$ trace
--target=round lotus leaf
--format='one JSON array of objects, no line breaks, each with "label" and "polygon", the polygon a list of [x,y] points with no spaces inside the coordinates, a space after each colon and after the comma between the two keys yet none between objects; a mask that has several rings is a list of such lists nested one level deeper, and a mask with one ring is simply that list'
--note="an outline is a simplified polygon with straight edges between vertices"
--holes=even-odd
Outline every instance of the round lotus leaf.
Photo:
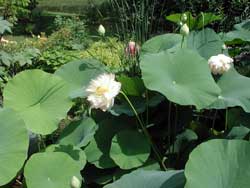
[{"label": "round lotus leaf", "polygon": [[103,64],[96,60],[92,59],[85,59],[81,60],[75,61],[65,64],[55,72],[55,74],[59,76],[64,80],[70,85],[70,97],[72,98],[83,97],[86,95],[84,87],[85,88],[88,86],[90,81],[95,78],[100,74],[104,72],[105,68]]},{"label": "round lotus leaf", "polygon": [[218,97],[220,93],[220,89],[215,82],[212,76],[208,66],[207,61],[203,58],[196,52],[191,50],[185,49],[180,49],[175,53],[171,53],[167,51],[154,54],[147,54],[142,57],[140,65],[142,72],[142,76],[145,84],[148,89],[157,91],[164,95],[171,101],[181,105],[195,105],[199,109],[206,107],[213,103]]},{"label": "round lotus leaf", "polygon": [[83,169],[85,166],[87,162],[85,153],[81,148],[71,145],[58,145],[54,144],[56,145],[50,145],[50,146],[46,148],[46,152],[62,152],[66,153],[73,159],[77,162],[78,162],[80,168]]},{"label": "round lotus leaf", "polygon": [[238,140],[221,140],[216,139],[204,143],[200,145],[190,154],[189,159],[186,165],[185,170],[185,174],[187,181],[185,187],[186,188],[245,188],[249,187],[250,183],[250,144],[248,141]]},{"label": "round lotus leaf", "polygon": [[115,135],[112,140],[112,143],[110,151],[110,156],[118,166],[122,169],[130,169],[141,166],[146,162],[150,154],[151,148],[149,143],[148,142],[146,137],[142,134],[136,131],[122,131]]},{"label": "round lotus leaf", "polygon": [[4,185],[10,182],[16,176],[18,172],[22,167],[27,157],[28,148],[29,140],[28,133],[24,124],[24,121],[19,118],[13,111],[8,109],[3,109],[5,110],[0,110],[0,186]]},{"label": "round lotus leaf", "polygon": [[65,118],[72,104],[68,96],[69,91],[67,83],[60,78],[54,75],[44,72],[40,70],[26,70],[16,75],[13,79],[9,81],[4,90],[4,105],[15,110],[25,122],[26,127],[31,131],[38,134],[46,135],[51,133],[56,130],[61,119]]},{"label": "round lotus leaf", "polygon": [[75,176],[80,180],[82,180],[80,173],[80,168],[78,163],[71,158],[68,154],[60,152],[47,152],[45,153],[38,153],[33,155],[28,161],[26,165],[24,170],[24,174],[26,182],[28,188],[69,188],[71,181],[72,177]]}]

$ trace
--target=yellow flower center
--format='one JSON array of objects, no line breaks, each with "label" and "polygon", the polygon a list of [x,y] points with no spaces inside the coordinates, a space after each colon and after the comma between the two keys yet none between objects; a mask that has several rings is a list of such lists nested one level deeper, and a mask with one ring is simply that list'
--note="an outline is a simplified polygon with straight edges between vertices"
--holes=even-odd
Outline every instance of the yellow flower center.
[{"label": "yellow flower center", "polygon": [[98,95],[102,95],[110,90],[106,87],[100,86],[98,88],[97,86],[96,93]]}]

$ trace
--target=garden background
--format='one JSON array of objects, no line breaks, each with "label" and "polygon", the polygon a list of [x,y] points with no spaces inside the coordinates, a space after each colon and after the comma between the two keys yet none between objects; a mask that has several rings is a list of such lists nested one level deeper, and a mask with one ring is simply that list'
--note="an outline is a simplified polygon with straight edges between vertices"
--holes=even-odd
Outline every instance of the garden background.
[{"label": "garden background", "polygon": [[0,183],[0,188],[100,188],[212,188],[248,188],[250,181],[250,77],[250,0],[83,0],[0,0]]}]

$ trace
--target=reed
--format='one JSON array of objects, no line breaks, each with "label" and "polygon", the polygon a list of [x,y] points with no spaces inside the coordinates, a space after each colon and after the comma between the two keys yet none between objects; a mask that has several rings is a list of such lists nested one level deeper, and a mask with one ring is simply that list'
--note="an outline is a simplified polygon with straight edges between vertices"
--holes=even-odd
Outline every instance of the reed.
[{"label": "reed", "polygon": [[115,19],[116,24],[116,28],[119,36],[120,36],[124,39],[132,39],[138,42],[142,43],[146,41],[149,37],[152,32],[153,28],[153,26],[156,22],[155,17],[155,13],[157,2],[157,0],[110,0],[110,4],[111,4],[113,10],[116,10],[117,18]]}]

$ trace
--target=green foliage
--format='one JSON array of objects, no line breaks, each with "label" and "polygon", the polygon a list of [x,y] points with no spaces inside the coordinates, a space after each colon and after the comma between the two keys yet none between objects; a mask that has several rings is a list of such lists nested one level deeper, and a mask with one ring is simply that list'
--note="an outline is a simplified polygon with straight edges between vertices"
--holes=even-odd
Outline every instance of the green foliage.
[{"label": "green foliage", "polygon": [[62,78],[65,81],[69,84],[70,88],[69,96],[72,98],[82,97],[86,96],[84,90],[88,85],[91,79],[104,72],[105,68],[100,62],[92,59],[84,59],[82,60],[74,61],[67,64],[63,66],[55,72],[55,74]]},{"label": "green foliage", "polygon": [[224,40],[230,42],[229,44],[230,44],[238,39],[238,40],[250,42],[250,30],[249,23],[250,25],[250,20],[245,20],[245,21],[239,24],[237,24],[234,26],[235,30],[227,33],[226,34],[224,37]]},{"label": "green foliage", "polygon": [[50,48],[52,49],[48,49],[42,52],[41,51],[41,55],[39,58],[37,62],[37,67],[43,69],[44,71],[51,72],[51,73],[55,72],[58,68],[67,63],[78,59],[77,54],[75,51],[71,51],[56,49]]},{"label": "green foliage", "polygon": [[[166,96],[169,100],[181,105],[195,105],[199,109],[204,108],[213,103],[218,97],[220,93],[220,89],[219,88],[214,81],[208,68],[207,63],[204,59],[200,57],[197,53],[186,49],[182,49],[178,50],[174,54],[167,51],[154,54],[147,54],[142,57],[141,62],[142,76],[146,86],[148,88],[159,92]],[[150,63],[154,61],[154,64]],[[185,73],[182,71],[185,70]]]},{"label": "green foliage", "polygon": [[88,34],[86,30],[86,27],[85,22],[78,17],[67,18],[65,17],[57,16],[55,19],[54,24],[56,32],[52,33],[52,34],[49,38],[49,42],[51,46],[51,47],[58,46],[62,48],[71,49],[85,49],[88,45],[89,41]]},{"label": "green foliage", "polygon": [[21,169],[24,162],[26,160],[28,148],[28,133],[25,127],[24,121],[18,117],[16,113],[10,109],[6,109],[2,110],[1,108],[0,113],[0,140],[1,144],[0,151],[1,155],[0,156],[0,163],[2,164],[0,167],[0,186],[4,185],[10,182],[13,178],[18,172]]},{"label": "green foliage", "polygon": [[[248,40],[246,36],[227,40],[213,30],[202,26],[220,18],[211,14],[195,14],[191,13],[197,17],[192,19],[194,30],[187,36],[172,33],[156,36],[144,43],[139,53],[134,57],[124,55],[124,44],[115,38],[105,37],[99,38],[89,46],[84,21],[77,19],[67,19],[60,17],[56,19],[57,31],[48,37],[42,33],[40,38],[35,36],[26,43],[2,45],[3,49],[0,53],[1,61],[0,77],[6,84],[3,88],[3,97],[0,102],[4,109],[0,109],[0,163],[5,165],[0,165],[0,185],[12,186],[10,182],[16,179],[29,188],[60,187],[69,187],[74,176],[80,181],[85,180],[83,187],[143,187],[147,188],[220,187],[237,187],[244,188],[249,185],[249,143],[243,140],[249,140],[249,100],[248,93],[249,78],[241,75],[236,71],[241,66],[235,62],[235,67],[222,75],[212,75],[208,65],[208,59],[212,56],[222,53],[236,54],[235,61],[242,50],[231,52],[232,48],[247,48]],[[90,97],[86,90],[92,80],[105,73],[116,73],[116,81],[121,82],[121,92],[111,101],[112,107],[104,112],[89,105]],[[114,88],[98,86],[91,97],[104,103],[112,96],[107,92]],[[248,20],[235,26],[236,31],[249,31]],[[230,46],[229,50],[221,49],[225,41]],[[130,1],[139,7],[143,7],[142,2]],[[30,132],[30,147],[28,148],[28,132]],[[147,9],[138,11],[144,14]],[[176,14],[171,20],[177,19]],[[160,2],[154,1],[156,6]],[[179,171],[173,169],[184,169]],[[240,39],[240,43],[235,43]]]},{"label": "green foliage", "polygon": [[3,19],[3,17],[0,17],[0,35],[2,35],[6,32],[7,32],[11,33],[12,31],[11,30],[12,24],[6,20]]},{"label": "green foliage", "polygon": [[24,171],[24,172],[26,179],[27,186],[31,188],[41,188],[45,186],[49,188],[61,187],[62,188],[68,188],[70,183],[73,176],[75,176],[80,180],[82,179],[80,173],[80,169],[78,163],[73,160],[70,156],[62,152],[48,152],[44,153],[40,153],[33,155],[26,165]]},{"label": "green foliage", "polygon": [[222,91],[217,101],[213,104],[212,105],[213,108],[223,109],[225,108],[238,106],[242,107],[245,111],[246,112],[250,112],[249,95],[248,96],[249,90],[248,92],[249,87],[249,83],[250,79],[247,77],[241,75],[235,70],[233,69],[226,73],[219,79],[218,84]]},{"label": "green foliage", "polygon": [[117,134],[113,137],[111,146],[110,151],[110,156],[117,165],[122,169],[130,169],[138,167],[143,165],[147,160],[150,154],[150,145],[147,140],[145,136],[143,134],[135,132],[136,131],[122,131]]},{"label": "green foliage", "polygon": [[186,22],[188,26],[191,30],[197,29],[201,29],[215,21],[221,20],[222,18],[221,16],[213,14],[214,13],[200,13],[197,17],[193,17],[191,12],[186,12],[182,14],[180,13],[178,13],[167,16],[166,17],[167,20],[177,24],[181,24],[179,23],[182,22],[182,18],[183,14],[186,14],[187,18],[187,20]]},{"label": "green foliage", "polygon": [[[18,74],[13,80],[12,80],[7,84],[4,90],[4,105],[15,110],[25,122],[26,127],[33,132],[45,135],[50,134],[58,128],[59,121],[65,117],[67,112],[71,108],[71,103],[68,97],[69,90],[68,89],[68,85],[63,80],[58,77],[54,75],[49,74],[39,70],[28,70]],[[24,88],[22,83],[26,83]],[[36,122],[34,125],[34,121]]]},{"label": "green foliage", "polygon": [[123,0],[119,1],[115,0],[111,0],[111,6],[118,16],[116,21],[118,33],[125,39],[131,38],[135,38],[135,40],[141,43],[145,42],[149,37],[149,35],[152,31],[152,27],[154,20],[155,22],[154,15],[154,10],[156,7],[156,1],[152,0],[143,0],[139,1],[131,0]]},{"label": "green foliage", "polygon": [[212,140],[198,146],[191,154],[185,168],[185,175],[187,179],[186,183],[185,188],[199,188],[201,187],[208,188],[212,187],[217,188],[245,188],[249,185],[250,181],[249,179],[250,175],[249,170],[250,166],[248,161],[250,154],[250,145],[248,141],[232,140]]},{"label": "green foliage", "polygon": [[124,176],[119,180],[115,182],[104,187],[105,188],[118,188],[116,187],[123,188],[132,188],[136,187],[153,188],[181,188],[184,186],[185,180],[183,173],[184,172],[178,171],[170,171],[166,172],[152,171],[148,171],[138,170]]},{"label": "green foliage", "polygon": [[3,10],[2,12],[2,16],[6,19],[13,23],[16,23],[18,16],[27,14],[28,12],[29,14],[28,6],[30,2],[30,0],[0,0],[0,8],[1,6]]},{"label": "green foliage", "polygon": [[32,65],[35,58],[36,60],[40,55],[40,51],[38,49],[34,48],[27,48],[22,51],[23,52],[18,52],[11,54],[7,53],[4,51],[0,51],[0,61],[3,65],[8,67],[18,65],[22,67],[23,66],[27,64],[28,65]]},{"label": "green foliage", "polygon": [[80,147],[80,148],[83,147],[87,146],[91,140],[92,140],[97,129],[97,126],[93,119],[89,118],[86,118],[86,119],[75,121],[70,124],[65,128],[60,136],[59,140],[59,144],[64,145],[72,145]]},{"label": "green foliage", "polygon": [[141,78],[137,77],[129,77],[124,75],[120,75],[122,76],[118,77],[118,81],[121,82],[122,86],[122,91],[128,95],[133,96],[142,96],[145,92],[146,89],[143,82]]},{"label": "green foliage", "polygon": [[107,38],[106,40],[102,40],[95,42],[89,46],[86,50],[80,53],[80,57],[83,58],[93,58],[98,60],[108,67],[109,67],[112,72],[117,72],[126,70],[128,65],[127,65],[125,61],[123,61],[124,55],[124,51],[125,51],[123,43],[117,40],[119,39],[116,38]]},{"label": "green foliage", "polygon": [[141,56],[148,53],[157,53],[163,51],[172,49],[179,48],[181,44],[180,43],[182,36],[179,34],[165,34],[163,35],[159,35],[150,39],[143,44],[141,51]]},{"label": "green foliage", "polygon": [[207,59],[209,59],[211,56],[219,54],[222,52],[222,47],[224,43],[218,35],[211,29],[208,29],[208,28],[201,31],[195,31],[191,32],[189,36],[187,38],[187,48],[193,49],[198,51],[199,54],[203,57]]},{"label": "green foliage", "polygon": [[82,169],[85,167],[87,161],[86,160],[86,156],[84,151],[79,147],[73,146],[72,144],[66,145],[61,144],[59,145],[51,145],[46,148],[46,152],[59,152],[68,154],[69,156],[77,162],[81,170]]}]

